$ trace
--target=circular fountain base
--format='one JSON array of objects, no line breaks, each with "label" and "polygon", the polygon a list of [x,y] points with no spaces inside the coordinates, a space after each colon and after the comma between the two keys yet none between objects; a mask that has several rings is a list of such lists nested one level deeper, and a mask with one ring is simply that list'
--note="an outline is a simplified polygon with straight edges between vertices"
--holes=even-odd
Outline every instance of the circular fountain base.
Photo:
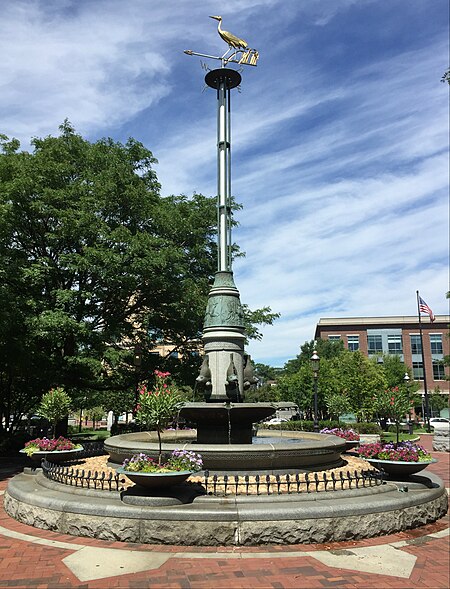
[{"label": "circular fountain base", "polygon": [[[205,469],[214,472],[225,472],[232,474],[257,472],[267,474],[276,474],[315,471],[338,467],[344,464],[341,455],[346,449],[346,441],[335,436],[306,432],[285,432],[269,430],[258,433],[259,444],[199,444],[194,430],[181,430],[176,432],[165,432],[163,436],[163,454],[167,458],[174,449],[191,449],[201,453]],[[118,465],[134,454],[142,452],[157,460],[159,449],[156,432],[140,432],[115,436],[105,440],[105,450],[109,453],[111,462]],[[264,443],[264,437],[270,437],[270,443]],[[276,444],[273,437],[278,437]]]},{"label": "circular fountain base", "polygon": [[155,544],[197,545],[201,546],[316,543],[356,540],[418,527],[437,520],[447,512],[448,498],[443,482],[432,474],[413,477],[408,484],[408,492],[399,492],[399,484],[391,482],[381,486],[322,493],[223,498],[207,496],[187,497],[182,487],[174,491],[172,504],[167,497],[159,503],[151,497],[139,502],[137,497],[128,494],[125,501],[124,493],[84,489],[47,480],[39,468],[34,474],[28,473],[17,474],[10,482],[4,497],[4,508],[11,517],[25,524],[62,533],[114,541]]}]

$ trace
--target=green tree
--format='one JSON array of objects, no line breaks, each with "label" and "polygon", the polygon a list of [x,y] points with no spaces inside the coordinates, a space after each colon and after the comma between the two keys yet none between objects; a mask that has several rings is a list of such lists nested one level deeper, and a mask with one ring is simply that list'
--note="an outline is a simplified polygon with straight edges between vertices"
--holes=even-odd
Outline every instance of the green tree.
[{"label": "green tree", "polygon": [[52,432],[54,438],[55,436],[57,423],[67,416],[69,412],[71,404],[71,400],[69,396],[62,387],[57,387],[42,396],[42,399],[38,409],[38,414],[52,423]]},{"label": "green tree", "polygon": [[396,442],[399,443],[399,425],[402,419],[404,419],[410,415],[411,408],[414,406],[413,394],[410,388],[406,385],[402,385],[400,386],[392,387],[378,393],[375,400],[374,408],[380,416],[392,419],[396,425]]},{"label": "green tree", "polygon": [[254,387],[250,388],[245,394],[245,403],[260,402],[275,402],[280,400],[279,395],[279,391],[278,387],[270,384],[263,384],[262,386]]},{"label": "green tree", "polygon": [[384,354],[382,357],[382,362],[378,363],[378,359],[373,359],[372,361],[379,369],[383,371],[385,376],[387,387],[390,388],[403,385],[405,374],[408,374],[409,378],[412,378],[411,370],[400,358],[398,355]]},{"label": "green tree", "polygon": [[135,408],[135,392],[130,390],[125,391],[119,390],[117,391],[111,391],[105,392],[96,398],[102,402],[102,406],[106,412],[112,411],[113,413],[115,426],[117,425],[119,416],[125,413],[132,413]]},{"label": "green tree", "polygon": [[338,422],[341,415],[351,412],[352,408],[348,399],[346,395],[335,393],[327,395],[325,400],[328,411],[331,417],[337,419]]},{"label": "green tree", "polygon": [[96,422],[98,422],[102,420],[105,414],[103,407],[99,406],[95,406],[86,410],[86,414],[89,420],[93,421],[93,429],[95,430],[96,426]]},{"label": "green tree", "polygon": [[254,373],[261,383],[263,384],[269,380],[276,381],[280,375],[281,369],[277,367],[273,367],[269,365],[261,363],[253,363]]},{"label": "green tree", "polygon": [[447,407],[448,407],[448,395],[442,395],[439,387],[436,387],[434,391],[430,394],[429,399],[430,407],[433,413],[436,413]]},{"label": "green tree", "polygon": [[[131,389],[136,382],[136,370],[133,364],[134,347],[140,343],[142,351],[142,374],[151,373],[162,361],[150,351],[161,341],[170,341],[181,354],[176,369],[193,383],[198,365],[190,357],[187,371],[189,353],[197,344],[201,332],[208,291],[216,266],[216,201],[201,195],[161,197],[153,165],[157,162],[151,152],[135,139],[129,139],[125,145],[106,138],[92,143],[83,139],[66,120],[58,136],[32,139],[33,152],[21,152],[19,141],[0,136],[0,357],[0,426],[34,407],[43,392],[60,383],[71,396],[92,395],[94,391],[118,392]],[[246,313],[257,324],[274,321],[275,315],[266,308]],[[161,363],[172,362],[168,355]],[[257,329],[250,336],[259,337]]]},{"label": "green tree", "polygon": [[283,370],[285,374],[292,374],[298,371],[301,365],[309,365],[312,354],[316,350],[322,362],[324,360],[329,360],[340,355],[344,350],[344,345],[342,340],[332,341],[334,340],[311,340],[304,343],[301,347],[300,354],[294,359],[289,360],[285,365]]},{"label": "green tree", "polygon": [[331,360],[335,382],[335,386],[340,394],[345,394],[353,410],[356,414],[358,421],[367,421],[373,418],[374,410],[374,397],[386,388],[386,381],[384,373],[378,369],[374,364],[359,351],[352,352],[346,350],[339,355]]}]

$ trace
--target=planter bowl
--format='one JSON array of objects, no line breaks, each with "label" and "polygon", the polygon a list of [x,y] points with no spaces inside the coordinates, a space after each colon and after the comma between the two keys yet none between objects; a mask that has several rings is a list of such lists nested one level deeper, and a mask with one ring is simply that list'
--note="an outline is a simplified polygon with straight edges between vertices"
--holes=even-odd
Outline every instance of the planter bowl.
[{"label": "planter bowl", "polygon": [[429,465],[437,462],[436,458],[428,461],[414,462],[394,461],[369,458],[365,458],[366,461],[379,470],[382,470],[388,474],[393,478],[399,478],[401,479],[417,473],[423,470]]},{"label": "planter bowl", "polygon": [[359,447],[360,443],[360,441],[358,440],[351,440],[353,441],[346,440],[346,451],[352,450],[353,449]]},{"label": "planter bowl", "polygon": [[[28,457],[34,462],[41,464],[42,459],[46,458],[49,462],[54,463],[58,463],[73,459],[75,455],[83,450],[83,447],[77,449],[58,451],[37,451]],[[27,455],[25,449],[21,449],[20,453]]]},{"label": "planter bowl", "polygon": [[148,473],[140,472],[132,472],[126,470],[122,467],[116,469],[116,473],[127,476],[136,485],[147,488],[163,488],[177,485],[185,481],[194,471],[183,471],[161,472]]}]

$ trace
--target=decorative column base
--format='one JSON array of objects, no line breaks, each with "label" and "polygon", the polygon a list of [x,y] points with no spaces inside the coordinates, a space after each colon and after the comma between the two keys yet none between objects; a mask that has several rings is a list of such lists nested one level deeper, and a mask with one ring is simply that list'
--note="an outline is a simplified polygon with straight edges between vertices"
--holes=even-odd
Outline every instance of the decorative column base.
[{"label": "decorative column base", "polygon": [[245,341],[243,312],[239,296],[239,292],[234,283],[232,272],[217,272],[213,286],[210,292],[205,317],[203,338],[205,353],[208,357],[211,374],[212,390],[211,395],[207,400],[211,402],[243,401],[244,361],[244,345]]}]

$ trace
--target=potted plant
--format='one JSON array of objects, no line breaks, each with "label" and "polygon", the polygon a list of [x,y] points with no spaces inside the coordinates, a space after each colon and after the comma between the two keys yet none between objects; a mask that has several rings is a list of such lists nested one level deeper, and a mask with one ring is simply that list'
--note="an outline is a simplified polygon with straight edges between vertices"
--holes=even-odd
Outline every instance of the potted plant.
[{"label": "potted plant", "polygon": [[341,438],[345,439],[346,443],[346,449],[348,450],[354,448],[358,446],[360,442],[360,435],[351,428],[340,428],[336,427],[334,428],[326,428],[322,429],[319,433],[323,434],[334,435]]},{"label": "potted plant", "polygon": [[146,427],[157,430],[159,449],[158,456],[158,465],[161,466],[162,462],[162,447],[161,432],[172,422],[182,405],[182,399],[178,391],[175,386],[169,383],[168,378],[171,373],[154,370],[155,384],[153,388],[149,390],[145,385],[140,386],[139,397],[135,415],[137,423]]},{"label": "potted plant", "polygon": [[384,444],[380,442],[360,446],[358,453],[361,457],[380,470],[384,470],[389,475],[402,478],[421,471],[430,464],[437,462],[421,445],[406,441],[407,442],[389,443]]},{"label": "potted plant", "polygon": [[25,448],[19,451],[25,454],[35,461],[39,461],[51,454],[51,461],[58,462],[67,459],[72,454],[81,450],[84,446],[74,444],[69,440],[63,437],[55,438],[56,426],[61,419],[68,415],[71,403],[71,399],[62,387],[57,387],[44,394],[38,409],[37,413],[52,423],[52,438],[37,438],[26,443]]},{"label": "potted plant", "polygon": [[[35,461],[39,461],[46,457],[52,462],[60,462],[67,459],[70,455],[83,449],[83,446],[79,444],[75,444],[67,438],[61,436],[56,439],[41,438],[37,438],[26,443],[25,444],[25,448],[19,451]],[[51,453],[51,458],[48,457]]]},{"label": "potted plant", "polygon": [[176,449],[172,453],[167,462],[162,464],[157,462],[147,455],[143,453],[133,455],[130,459],[126,459],[121,467],[117,469],[117,473],[124,474],[137,485],[152,488],[166,487],[181,483],[185,480],[192,474],[202,469],[203,464],[201,455],[190,450]]}]

